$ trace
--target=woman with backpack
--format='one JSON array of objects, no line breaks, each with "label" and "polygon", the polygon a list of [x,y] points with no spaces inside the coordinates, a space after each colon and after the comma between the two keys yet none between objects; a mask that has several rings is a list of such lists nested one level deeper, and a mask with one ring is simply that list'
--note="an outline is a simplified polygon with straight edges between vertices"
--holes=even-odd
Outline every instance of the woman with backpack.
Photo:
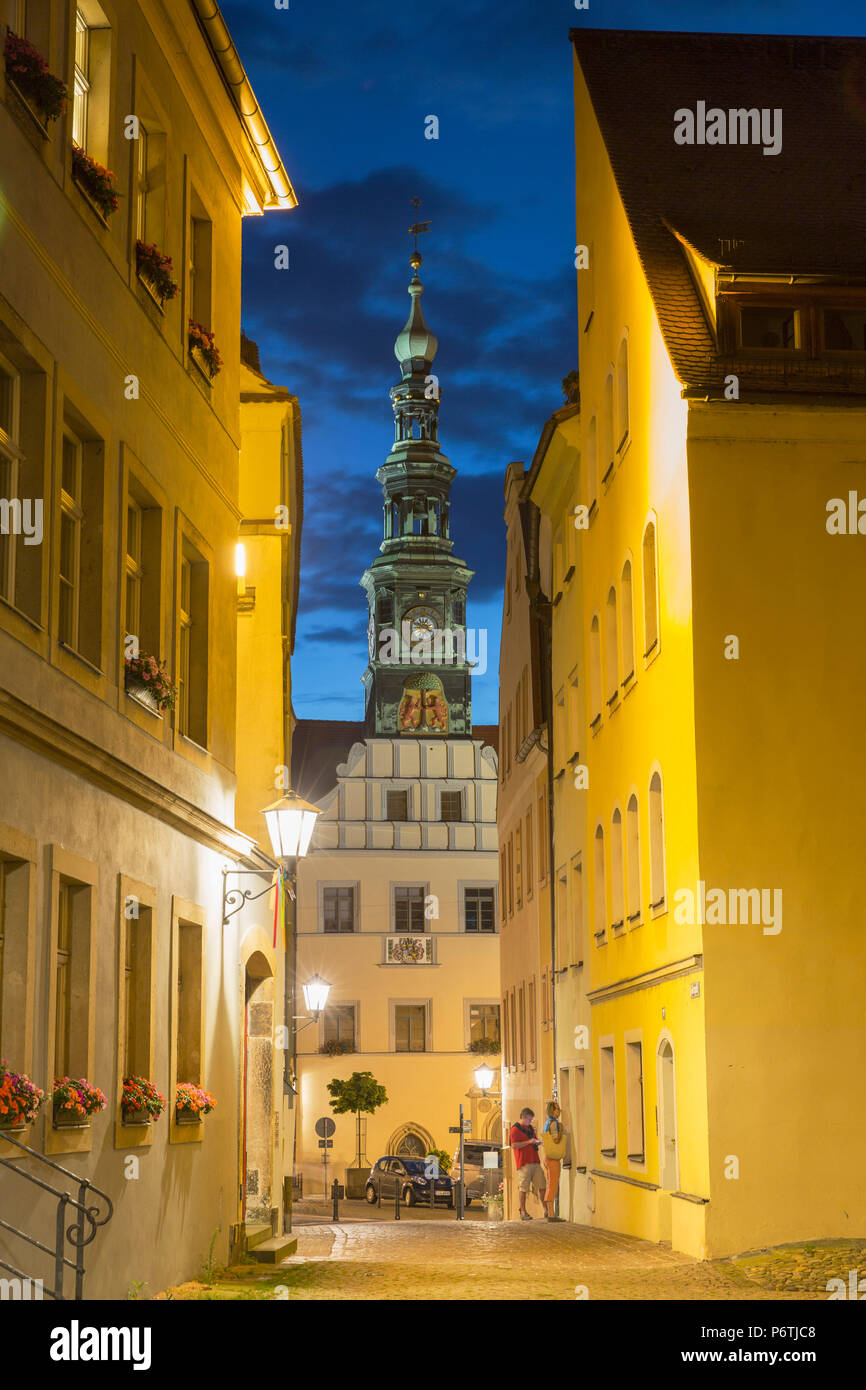
[{"label": "woman with backpack", "polygon": [[550,1101],[547,1105],[547,1114],[542,1133],[542,1140],[547,1180],[546,1190],[543,1198],[546,1211],[546,1221],[559,1222],[564,1219],[555,1214],[555,1201],[559,1187],[561,1164],[566,1152],[566,1135],[560,1119],[561,1110],[556,1101]]}]

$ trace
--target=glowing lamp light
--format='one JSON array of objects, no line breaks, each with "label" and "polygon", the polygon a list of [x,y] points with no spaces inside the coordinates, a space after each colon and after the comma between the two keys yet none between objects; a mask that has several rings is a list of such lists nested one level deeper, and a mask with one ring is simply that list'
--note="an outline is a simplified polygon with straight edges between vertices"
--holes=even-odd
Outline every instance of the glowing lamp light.
[{"label": "glowing lamp light", "polygon": [[241,579],[245,578],[246,572],[246,554],[244,542],[237,542],[235,549],[235,573],[237,578]]},{"label": "glowing lamp light", "polygon": [[319,812],[319,808],[305,801],[293,791],[289,792],[263,811],[275,858],[281,860],[300,858],[306,855]]},{"label": "glowing lamp light", "polygon": [[316,1018],[324,1010],[331,986],[316,973],[302,988],[306,1009]]},{"label": "glowing lamp light", "polygon": [[488,1064],[482,1063],[475,1069],[474,1073],[475,1081],[481,1091],[486,1092],[491,1087],[494,1077],[494,1071]]}]

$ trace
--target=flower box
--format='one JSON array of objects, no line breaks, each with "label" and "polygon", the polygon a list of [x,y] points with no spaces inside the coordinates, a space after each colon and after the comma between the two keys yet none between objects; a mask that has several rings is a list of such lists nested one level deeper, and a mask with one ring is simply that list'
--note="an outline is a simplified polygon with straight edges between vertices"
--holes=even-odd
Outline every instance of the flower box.
[{"label": "flower box", "polygon": [[127,1109],[122,1107],[121,1118],[121,1124],[125,1127],[136,1127],[149,1126],[153,1121],[153,1117],[146,1108],[136,1109]]},{"label": "flower box", "polygon": [[55,1129],[85,1129],[89,1127],[91,1116],[98,1113],[105,1108],[107,1101],[106,1097],[102,1091],[84,1078],[74,1080],[68,1077],[55,1078],[53,1094],[53,1124]]},{"label": "flower box", "polygon": [[45,1099],[45,1092],[36,1086],[27,1075],[16,1073],[10,1070],[5,1060],[0,1060],[0,1128],[14,1131],[23,1129],[37,1118],[39,1110]]},{"label": "flower box", "polygon": [[194,1083],[178,1083],[176,1088],[175,1105],[175,1120],[178,1125],[201,1123],[203,1116],[210,1112],[216,1105],[216,1101],[212,1095]]},{"label": "flower box", "polygon": [[136,269],[139,280],[160,311],[164,313],[164,304],[178,294],[178,286],[172,277],[172,259],[163,254],[155,244],[148,244],[138,239],[136,243]]},{"label": "flower box", "polygon": [[126,1126],[141,1126],[150,1124],[159,1117],[166,1104],[165,1098],[148,1079],[140,1076],[129,1075],[122,1079],[121,1110],[121,1123]]},{"label": "flower box", "polygon": [[44,136],[48,138],[47,123],[56,119],[66,110],[67,94],[66,84],[49,71],[47,63],[32,43],[10,31],[5,38],[4,49],[5,69],[7,81],[32,115]]},{"label": "flower box", "polygon": [[155,714],[159,715],[159,707],[156,695],[153,689],[135,675],[125,672],[125,691],[128,696]]},{"label": "flower box", "polygon": [[163,664],[147,653],[141,652],[137,655],[125,657],[124,683],[127,694],[155,713],[168,709],[173,709],[176,703],[177,694],[176,687],[167,675]]},{"label": "flower box", "polygon": [[223,362],[216,345],[214,335],[202,325],[190,320],[188,326],[188,345],[190,357],[209,384],[222,368]]},{"label": "flower box", "polygon": [[119,196],[116,190],[116,177],[113,172],[106,169],[79,147],[73,144],[72,153],[72,172],[74,181],[85,196],[104,225],[108,226],[108,219],[119,206]]}]

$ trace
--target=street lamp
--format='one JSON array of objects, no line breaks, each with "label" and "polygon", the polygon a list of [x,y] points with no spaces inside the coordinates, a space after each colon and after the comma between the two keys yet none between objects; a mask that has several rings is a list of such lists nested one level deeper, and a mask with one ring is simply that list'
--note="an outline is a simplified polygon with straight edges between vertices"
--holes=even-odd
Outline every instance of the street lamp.
[{"label": "street lamp", "polygon": [[296,859],[306,855],[320,809],[304,800],[291,790],[263,811],[275,858],[282,861]]},{"label": "street lamp", "polygon": [[331,985],[316,973],[307,983],[302,986],[302,990],[306,1007],[313,1017],[310,1021],[317,1021],[320,1014],[324,1009],[326,1004]]},{"label": "street lamp", "polygon": [[486,1063],[481,1063],[474,1071],[475,1082],[481,1091],[483,1096],[486,1096],[487,1090],[491,1087],[495,1074],[492,1068]]}]

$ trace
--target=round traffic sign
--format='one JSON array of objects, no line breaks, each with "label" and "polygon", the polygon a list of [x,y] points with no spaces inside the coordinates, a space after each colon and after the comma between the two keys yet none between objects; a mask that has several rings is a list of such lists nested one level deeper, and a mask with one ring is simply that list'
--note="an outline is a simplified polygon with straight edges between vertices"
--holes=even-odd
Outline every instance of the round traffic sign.
[{"label": "round traffic sign", "polygon": [[315,1122],[315,1131],[318,1137],[322,1139],[328,1139],[334,1134],[336,1127],[334,1120],[329,1117],[322,1117]]}]

